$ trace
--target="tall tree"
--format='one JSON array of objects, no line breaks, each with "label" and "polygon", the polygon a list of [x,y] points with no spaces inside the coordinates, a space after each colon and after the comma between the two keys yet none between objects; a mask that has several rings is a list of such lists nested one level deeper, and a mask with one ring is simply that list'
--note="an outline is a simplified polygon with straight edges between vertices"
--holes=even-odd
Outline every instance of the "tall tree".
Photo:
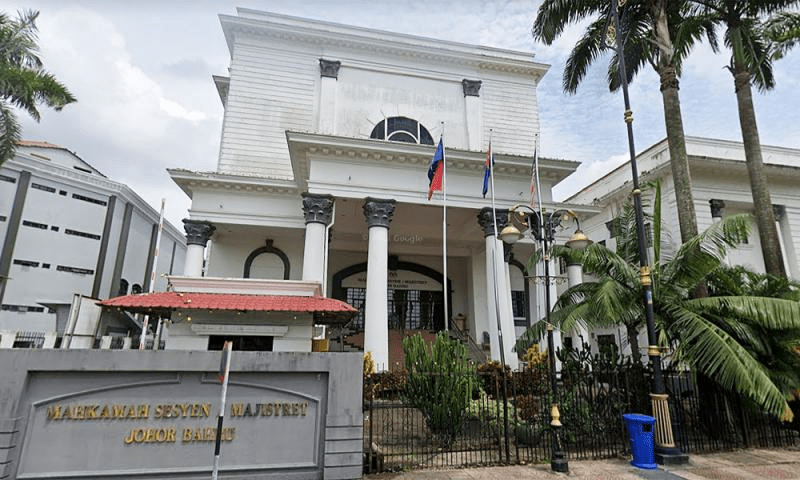
[{"label": "tall tree", "polygon": [[[733,77],[741,131],[760,241],[766,271],[773,275],[786,276],[779,238],[764,165],[752,94],[753,83],[761,92],[775,88],[772,60],[789,49],[800,36],[795,15],[783,12],[771,22],[762,20],[766,16],[800,4],[799,0],[695,0],[693,13],[724,28],[724,44],[732,51],[728,69]],[[791,24],[794,16],[794,30],[781,28]],[[783,34],[776,37],[776,31]]]},{"label": "tall tree", "polygon": [[[686,24],[683,35],[673,35],[670,29],[675,27],[669,22],[679,18],[680,9],[685,6],[685,1],[651,0],[629,1],[611,0],[545,0],[540,7],[532,29],[533,37],[548,45],[552,44],[568,25],[589,18],[591,22],[569,56],[563,75],[563,87],[565,92],[574,93],[587,72],[589,67],[604,50],[611,5],[610,1],[619,1],[622,5],[620,10],[622,35],[626,37],[625,56],[629,82],[644,65],[650,64],[659,75],[669,152],[678,212],[681,239],[683,243],[697,235],[698,231],[693,199],[679,96],[679,83],[680,63],[706,26],[699,23]],[[618,58],[614,57],[610,63],[608,77],[610,87],[613,91],[620,85],[617,73]]]},{"label": "tall tree", "polygon": [[[728,390],[737,392],[751,399],[772,415],[788,421],[794,416],[787,401],[800,395],[800,357],[792,353],[800,343],[800,304],[787,292],[787,298],[770,298],[753,295],[763,293],[763,289],[749,288],[742,292],[725,290],[719,286],[722,282],[714,282],[716,297],[694,298],[689,294],[700,279],[706,278],[720,266],[727,249],[747,237],[750,221],[746,215],[729,216],[682,245],[671,258],[661,258],[659,196],[656,190],[653,211],[653,245],[654,259],[652,278],[654,312],[662,334],[661,345],[671,347],[671,360],[690,367]],[[581,324],[591,327],[625,324],[632,350],[639,346],[635,339],[645,323],[637,258],[631,258],[627,244],[637,243],[633,228],[620,228],[616,253],[599,244],[591,245],[583,251],[584,271],[594,279],[572,287],[559,297],[551,321],[565,331]],[[536,324],[519,340],[529,343],[541,337]],[[620,222],[622,226],[632,223],[632,214],[625,214]],[[779,285],[771,289],[785,293],[792,288]],[[517,349],[525,347],[518,342]]]},{"label": "tall tree", "polygon": [[43,69],[43,64],[38,55],[37,30],[35,22],[39,14],[35,11],[20,12],[15,20],[0,12],[0,164],[13,157],[17,141],[22,137],[14,107],[22,109],[38,122],[40,118],[38,105],[43,104],[56,110],[60,110],[66,105],[76,101],[67,88],[56,80],[54,76]]}]

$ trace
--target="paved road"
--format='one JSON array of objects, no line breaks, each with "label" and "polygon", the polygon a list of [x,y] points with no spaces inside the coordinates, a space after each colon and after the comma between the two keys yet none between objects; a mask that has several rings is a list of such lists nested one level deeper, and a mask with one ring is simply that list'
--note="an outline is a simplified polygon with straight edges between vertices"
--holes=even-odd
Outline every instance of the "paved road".
[{"label": "paved road", "polygon": [[661,467],[656,470],[644,470],[633,467],[628,461],[611,459],[598,461],[570,461],[570,472],[566,474],[553,473],[547,465],[520,465],[466,469],[413,471],[409,472],[376,474],[364,476],[365,480],[461,480],[554,479],[561,477],[580,479],[605,480],[713,480],[756,480],[760,479],[781,480],[800,480],[800,448],[766,450],[762,449],[752,449],[721,453],[700,455],[691,455],[689,464]]}]

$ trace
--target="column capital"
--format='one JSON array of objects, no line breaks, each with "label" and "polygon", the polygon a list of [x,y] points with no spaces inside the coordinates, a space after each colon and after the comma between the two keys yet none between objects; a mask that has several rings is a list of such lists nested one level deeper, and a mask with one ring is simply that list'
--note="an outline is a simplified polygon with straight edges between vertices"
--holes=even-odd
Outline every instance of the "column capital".
[{"label": "column capital", "polygon": [[[495,232],[493,221],[492,209],[488,207],[483,207],[478,214],[478,222],[483,230],[485,237],[494,236]],[[507,226],[508,222],[508,209],[495,209],[495,214],[497,222],[497,233],[499,234],[501,230]]]},{"label": "column capital", "polygon": [[393,199],[382,199],[367,197],[364,203],[363,209],[366,220],[369,227],[379,226],[388,228],[394,213],[396,201]]},{"label": "column capital", "polygon": [[319,58],[320,72],[320,76],[329,78],[338,79],[338,72],[341,65],[341,61],[336,61]]},{"label": "column capital", "polygon": [[333,196],[326,194],[313,194],[305,192],[302,194],[303,210],[306,224],[313,223],[320,223],[327,226],[330,222],[334,200]]},{"label": "column capital", "polygon": [[722,218],[722,209],[725,208],[725,201],[718,199],[710,199],[709,202],[712,218]]},{"label": "column capital", "polygon": [[479,80],[475,80],[463,79],[462,82],[463,93],[465,97],[470,96],[479,97],[479,94],[482,83],[483,82]]},{"label": "column capital", "polygon": [[205,247],[212,234],[213,234],[216,228],[211,222],[198,220],[183,219],[184,227],[186,234],[187,245],[198,245]]}]

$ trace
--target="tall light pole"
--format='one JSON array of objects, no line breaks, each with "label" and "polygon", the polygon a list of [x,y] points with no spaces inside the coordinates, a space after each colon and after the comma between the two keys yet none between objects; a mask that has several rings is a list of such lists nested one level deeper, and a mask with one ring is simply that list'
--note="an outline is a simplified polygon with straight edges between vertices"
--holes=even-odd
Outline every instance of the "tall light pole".
[{"label": "tall light pole", "polygon": [[660,463],[685,463],[689,458],[674,445],[668,402],[662,371],[660,351],[654,319],[651,272],[646,244],[643,212],[639,184],[633,133],[633,117],[630,105],[624,49],[624,41],[620,24],[618,8],[625,5],[626,0],[611,0],[611,17],[606,32],[606,41],[603,45],[617,52],[619,78],[623,93],[625,111],[624,118],[627,128],[628,143],[633,185],[633,196],[640,266],[640,279],[645,307],[646,322],[649,346],[648,354],[653,372],[652,386],[650,394],[653,414],[656,420],[656,428],[654,434],[656,456]]},{"label": "tall light pole", "polygon": [[550,295],[550,247],[554,241],[556,230],[562,228],[562,223],[571,218],[576,222],[577,230],[566,243],[569,248],[581,250],[592,243],[581,230],[577,217],[571,210],[559,209],[547,214],[542,209],[538,212],[525,205],[516,205],[509,210],[509,225],[501,232],[500,237],[505,243],[513,244],[523,238],[525,232],[529,232],[535,239],[541,243],[544,265],[545,302],[545,320],[547,329],[548,355],[550,367],[550,376],[553,401],[551,408],[552,451],[551,466],[552,471],[565,473],[569,471],[568,461],[560,433],[561,426],[558,403],[558,389],[553,332],[553,327],[550,321],[551,300]]}]

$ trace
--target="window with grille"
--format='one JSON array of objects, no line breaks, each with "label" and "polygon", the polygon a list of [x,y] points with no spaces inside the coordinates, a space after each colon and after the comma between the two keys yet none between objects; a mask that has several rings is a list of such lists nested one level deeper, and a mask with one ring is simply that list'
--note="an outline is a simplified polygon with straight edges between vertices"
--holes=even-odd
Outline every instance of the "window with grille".
[{"label": "window with grille", "polygon": [[370,135],[370,138],[410,143],[434,145],[434,141],[428,130],[417,121],[406,117],[391,117],[380,122],[375,126]]}]

